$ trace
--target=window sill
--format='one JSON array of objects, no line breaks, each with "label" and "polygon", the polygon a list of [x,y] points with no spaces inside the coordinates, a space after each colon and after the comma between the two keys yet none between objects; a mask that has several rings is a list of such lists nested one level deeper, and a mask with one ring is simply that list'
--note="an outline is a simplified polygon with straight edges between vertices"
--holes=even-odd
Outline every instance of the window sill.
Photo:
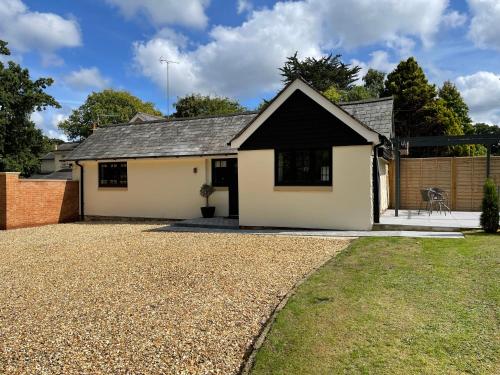
[{"label": "window sill", "polygon": [[329,192],[333,191],[333,186],[274,186],[274,191],[279,191],[300,192],[315,192],[313,191],[322,192]]},{"label": "window sill", "polygon": [[98,187],[98,190],[101,191],[127,191],[128,189],[128,187]]},{"label": "window sill", "polygon": [[227,186],[226,187],[222,186],[214,186],[216,192],[217,191],[227,191],[229,190]]}]

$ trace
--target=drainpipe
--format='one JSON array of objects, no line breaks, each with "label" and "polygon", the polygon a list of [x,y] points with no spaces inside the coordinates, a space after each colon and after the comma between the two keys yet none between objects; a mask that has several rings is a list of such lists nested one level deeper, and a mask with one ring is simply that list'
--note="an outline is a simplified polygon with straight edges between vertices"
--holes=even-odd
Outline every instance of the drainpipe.
[{"label": "drainpipe", "polygon": [[380,223],[380,180],[378,160],[378,148],[384,144],[384,142],[381,142],[374,146],[373,166],[372,168],[373,190],[373,213],[374,223]]},{"label": "drainpipe", "polygon": [[80,164],[78,160],[74,162],[76,163],[75,164],[80,167],[80,218],[83,222],[85,217],[84,210],[84,170],[83,165]]}]

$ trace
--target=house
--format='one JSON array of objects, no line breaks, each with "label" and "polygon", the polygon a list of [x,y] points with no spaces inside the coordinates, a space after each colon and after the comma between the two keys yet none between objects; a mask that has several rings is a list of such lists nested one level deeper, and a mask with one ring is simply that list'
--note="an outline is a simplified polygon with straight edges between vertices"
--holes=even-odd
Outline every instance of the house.
[{"label": "house", "polygon": [[68,142],[53,146],[54,150],[46,154],[40,158],[41,164],[41,169],[40,174],[33,175],[31,178],[41,179],[39,178],[48,179],[71,179],[72,175],[71,170],[71,163],[65,160],[70,153],[78,146],[79,142]]},{"label": "house", "polygon": [[129,121],[129,123],[138,123],[150,121],[159,120],[165,119],[163,118],[165,117],[153,115],[141,112],[137,112]]},{"label": "house", "polygon": [[260,113],[252,112],[226,116],[180,119],[164,119],[131,124],[115,125],[99,128],[65,159],[74,162],[73,178],[80,181],[82,215],[89,216],[163,218],[182,219],[199,217],[204,201],[199,194],[199,187],[204,183],[212,184],[217,190],[210,199],[218,216],[238,216],[240,226],[340,229],[368,230],[387,206],[388,199],[387,152],[393,131],[392,111],[394,102],[389,98],[335,105],[300,78],[285,87]]}]

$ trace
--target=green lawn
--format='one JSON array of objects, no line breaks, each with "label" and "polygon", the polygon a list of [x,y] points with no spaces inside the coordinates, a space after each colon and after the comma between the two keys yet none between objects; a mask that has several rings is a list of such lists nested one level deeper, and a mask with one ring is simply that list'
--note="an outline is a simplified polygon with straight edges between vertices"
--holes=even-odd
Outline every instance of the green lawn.
[{"label": "green lawn", "polygon": [[480,374],[500,374],[500,235],[472,234],[461,240],[390,238],[367,238],[358,240],[323,267],[301,286],[278,316],[264,344],[257,355],[253,374],[455,374],[463,373]]}]

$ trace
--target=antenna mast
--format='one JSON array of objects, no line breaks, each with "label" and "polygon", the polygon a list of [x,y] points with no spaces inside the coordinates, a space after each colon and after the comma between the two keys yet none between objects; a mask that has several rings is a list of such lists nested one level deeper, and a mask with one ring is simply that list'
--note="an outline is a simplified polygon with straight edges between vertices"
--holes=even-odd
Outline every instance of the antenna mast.
[{"label": "antenna mast", "polygon": [[166,64],[167,66],[167,118],[170,114],[170,89],[169,72],[169,68],[170,64],[179,64],[179,62],[174,61],[166,59],[162,57],[160,57],[160,60],[159,60],[161,64]]}]

